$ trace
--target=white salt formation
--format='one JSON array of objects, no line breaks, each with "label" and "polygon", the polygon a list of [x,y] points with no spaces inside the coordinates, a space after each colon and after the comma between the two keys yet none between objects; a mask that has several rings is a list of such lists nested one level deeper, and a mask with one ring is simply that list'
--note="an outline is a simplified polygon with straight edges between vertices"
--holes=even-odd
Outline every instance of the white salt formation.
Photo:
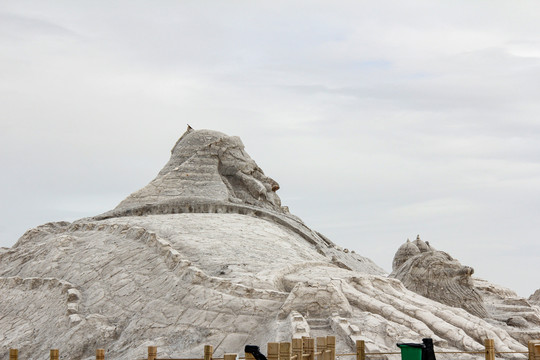
[{"label": "white salt formation", "polygon": [[[441,256],[424,243],[400,248],[394,262],[394,278],[386,276],[383,270],[368,259],[340,248],[320,234],[311,230],[283,207],[277,193],[279,185],[265,174],[246,153],[239,138],[213,131],[188,129],[173,148],[171,159],[150,184],[129,196],[110,212],[71,223],[49,223],[26,232],[12,248],[0,252],[0,358],[6,358],[9,347],[18,348],[22,359],[47,358],[49,349],[57,347],[64,358],[93,359],[96,348],[105,347],[108,359],[132,359],[144,357],[148,345],[158,345],[160,357],[200,357],[205,344],[214,345],[215,355],[242,352],[245,343],[264,345],[269,341],[285,341],[292,337],[337,335],[337,352],[351,351],[355,340],[365,340],[367,351],[396,351],[395,342],[419,341],[430,336],[438,349],[483,350],[484,338],[494,338],[497,351],[526,351],[526,340],[540,337],[539,310],[511,291],[471,277],[472,271],[460,271],[461,266],[449,256]],[[451,295],[437,297],[418,284],[424,276],[430,281],[451,283],[444,291],[454,291],[453,283],[465,277],[464,289],[474,295],[463,305]],[[435,273],[429,268],[431,258],[443,259]],[[445,275],[446,263],[450,269],[450,279],[436,279]],[[430,258],[413,260],[429,252]]]},{"label": "white salt formation", "polygon": [[408,241],[399,248],[395,255],[393,263],[393,272],[389,275],[398,279],[409,289],[419,294],[448,305],[462,308],[479,317],[485,318],[487,314],[481,294],[474,286],[472,276],[474,269],[470,267],[462,265],[445,252],[433,249],[429,244],[422,241],[419,236],[414,242]]},{"label": "white salt formation", "polygon": [[389,276],[400,280],[407,289],[429,298],[448,305],[462,308],[468,312],[503,328],[514,338],[525,344],[529,340],[540,338],[540,313],[533,296],[529,301],[520,297],[513,291],[473,277],[474,269],[468,266],[463,266],[455,259],[445,252],[436,250],[428,243],[421,240],[419,236],[412,243],[408,240],[396,252],[393,262],[393,271]]}]

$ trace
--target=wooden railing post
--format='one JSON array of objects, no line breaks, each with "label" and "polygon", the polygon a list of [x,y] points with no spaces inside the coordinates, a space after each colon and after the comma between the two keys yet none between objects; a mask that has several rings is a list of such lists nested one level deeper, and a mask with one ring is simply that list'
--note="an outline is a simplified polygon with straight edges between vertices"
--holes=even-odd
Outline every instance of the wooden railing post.
[{"label": "wooden railing post", "polygon": [[494,340],[492,339],[486,339],[484,340],[485,350],[485,360],[495,360],[494,344]]},{"label": "wooden railing post", "polygon": [[9,352],[9,359],[12,360],[18,360],[18,349],[10,349]]},{"label": "wooden railing post", "polygon": [[304,349],[305,353],[310,355],[303,360],[315,360],[314,356],[315,350],[315,341],[314,339],[309,337],[305,337],[304,339],[303,337],[304,343]]},{"label": "wooden railing post", "polygon": [[237,354],[224,354],[224,360],[236,360],[237,356]]},{"label": "wooden railing post", "polygon": [[275,342],[269,342],[267,345],[267,359],[270,360],[279,360],[279,343]]},{"label": "wooden railing post", "polygon": [[148,346],[148,360],[155,360],[157,356],[157,347],[155,346]]},{"label": "wooden railing post", "polygon": [[363,340],[356,340],[356,359],[359,360],[365,360],[365,341]]},{"label": "wooden railing post", "polygon": [[534,344],[533,349],[533,356],[535,360],[539,360],[540,358],[540,344],[537,340]]},{"label": "wooden railing post", "polygon": [[287,342],[281,342],[279,345],[279,360],[291,360],[291,343]]},{"label": "wooden railing post", "polygon": [[204,348],[204,360],[211,360],[213,356],[213,346],[211,345],[205,345]]},{"label": "wooden railing post", "polygon": [[325,360],[326,342],[326,337],[317,337],[316,340],[316,352],[319,353],[321,354],[317,356],[317,360]]},{"label": "wooden railing post", "polygon": [[302,359],[303,349],[303,339],[295,338],[293,338],[292,341],[292,355],[295,356],[296,354],[296,360],[304,360]]},{"label": "wooden railing post", "polygon": [[335,360],[336,356],[336,340],[335,336],[327,336],[326,341],[326,345],[327,349],[331,351],[329,360]]},{"label": "wooden railing post", "polygon": [[59,350],[57,349],[51,349],[50,352],[50,360],[59,360]]},{"label": "wooden railing post", "polygon": [[103,349],[96,349],[96,360],[104,360],[105,358],[105,350]]},{"label": "wooden railing post", "polygon": [[535,344],[534,341],[529,340],[528,343],[528,360],[535,360],[534,353],[535,348]]}]

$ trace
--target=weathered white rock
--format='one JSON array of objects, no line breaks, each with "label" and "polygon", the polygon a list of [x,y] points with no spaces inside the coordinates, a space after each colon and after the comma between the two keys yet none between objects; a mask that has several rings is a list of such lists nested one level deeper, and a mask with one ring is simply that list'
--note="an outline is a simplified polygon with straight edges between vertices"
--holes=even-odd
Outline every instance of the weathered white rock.
[{"label": "weathered white rock", "polygon": [[[513,327],[501,321],[486,321],[463,310],[426,298],[407,289],[399,280],[387,277],[381,269],[368,259],[341,249],[322,235],[313,231],[283,208],[277,195],[278,184],[266,176],[246,154],[239,139],[215,132],[191,130],[184,134],[173,149],[170,161],[148,186],[132,194],[112,211],[90,219],[46,224],[26,232],[12,249],[0,252],[0,358],[5,358],[9,347],[20,348],[21,358],[46,358],[49,348],[58,348],[66,358],[91,359],[97,347],[107,348],[107,359],[130,359],[144,357],[147,345],[159,346],[159,356],[201,356],[205,344],[213,344],[216,355],[241,352],[246,343],[264,344],[269,341],[283,341],[295,336],[315,336],[338,334],[337,350],[350,352],[355,340],[365,339],[368,350],[394,350],[397,341],[418,341],[423,337],[432,337],[437,346],[452,349],[483,350],[482,339],[493,338],[499,351],[525,351],[523,332],[512,332]],[[496,286],[494,292],[504,302],[508,297]],[[529,335],[535,330],[527,319]],[[483,293],[488,292],[490,284],[485,283]],[[523,325],[522,320],[513,320],[514,325]]]},{"label": "weathered white rock", "polygon": [[436,250],[428,243],[418,238],[413,242],[407,241],[396,252],[393,263],[393,271],[389,276],[399,279],[409,289],[419,294],[448,305],[462,308],[504,329],[514,338],[524,343],[531,339],[540,337],[540,312],[538,308],[532,306],[526,299],[518,297],[514,291],[490,283],[484,280],[471,277],[474,271],[471,267],[463,266],[455,259],[445,252]]},{"label": "weathered white rock", "polygon": [[537,289],[529,298],[528,300],[536,305],[540,305],[540,289]]},{"label": "weathered white rock", "polygon": [[481,295],[474,286],[471,276],[475,270],[471,267],[463,266],[447,253],[433,249],[418,236],[414,242],[407,242],[400,247],[396,253],[393,262],[393,270],[390,276],[399,279],[409,289],[419,294],[451,306],[460,307],[479,317],[486,317],[487,313]]}]

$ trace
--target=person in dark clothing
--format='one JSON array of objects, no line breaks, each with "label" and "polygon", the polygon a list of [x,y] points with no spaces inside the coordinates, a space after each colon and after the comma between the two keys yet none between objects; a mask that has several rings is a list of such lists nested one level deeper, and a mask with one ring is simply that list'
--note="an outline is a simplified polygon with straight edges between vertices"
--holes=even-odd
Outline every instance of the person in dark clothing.
[{"label": "person in dark clothing", "polygon": [[436,360],[436,359],[433,346],[433,340],[430,338],[423,338],[422,341],[425,347],[422,350],[422,360]]},{"label": "person in dark clothing", "polygon": [[254,345],[246,345],[245,348],[245,353],[249,353],[253,355],[256,360],[267,360],[267,359],[260,351],[259,347]]}]

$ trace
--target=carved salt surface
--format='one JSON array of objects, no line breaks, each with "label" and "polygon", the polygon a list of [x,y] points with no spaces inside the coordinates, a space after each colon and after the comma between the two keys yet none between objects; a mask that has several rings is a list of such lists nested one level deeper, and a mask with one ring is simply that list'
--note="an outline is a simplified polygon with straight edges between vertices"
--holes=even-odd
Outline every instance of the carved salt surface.
[{"label": "carved salt surface", "polygon": [[455,259],[445,252],[434,249],[430,244],[423,242],[419,237],[413,242],[408,241],[399,248],[394,257],[392,277],[399,279],[409,289],[437,301],[453,306],[460,307],[475,315],[501,327],[513,338],[524,343],[531,339],[539,337],[540,313],[539,309],[531,305],[526,299],[518,297],[513,291],[471,276],[474,271],[471,267],[463,266]]},{"label": "carved salt surface", "polygon": [[173,215],[153,215],[142,217],[123,217],[104,221],[108,223],[125,224],[131,226],[140,226],[155,233],[161,238],[170,243],[173,248],[179,252],[182,258],[187,259],[209,275],[231,278],[237,281],[244,282],[248,280],[257,282],[251,286],[262,287],[274,286],[271,277],[261,276],[262,271],[270,274],[288,265],[292,265],[302,262],[326,262],[328,259],[315,251],[314,247],[307,244],[305,240],[286,228],[279,226],[268,221],[238,214],[175,214]]},{"label": "carved salt surface", "polygon": [[451,306],[460,307],[477,316],[485,318],[487,314],[481,295],[473,286],[473,281],[471,276],[474,272],[473,268],[462,265],[445,252],[433,249],[429,244],[422,241],[419,236],[413,243],[408,241],[399,248],[394,258],[393,265],[393,272],[389,275],[402,281],[407,288],[422,295]]},{"label": "carved salt surface", "polygon": [[[70,325],[67,306],[62,307],[64,314],[47,311],[52,304],[47,301],[47,292],[33,302],[42,303],[42,307],[26,317],[24,306],[19,309],[15,306],[25,297],[18,290],[12,299],[3,297],[5,308],[14,308],[15,314],[11,317],[3,317],[0,321],[0,327],[14,326],[10,319],[19,317],[24,318],[28,326],[39,323],[37,319],[47,322],[59,321],[64,324],[64,331],[71,327],[72,339],[57,333],[57,338],[64,339],[66,348],[74,341],[81,343],[89,342],[97,347],[106,344],[112,357],[123,351],[125,357],[135,357],[133,343],[140,344],[165,336],[170,344],[182,339],[189,345],[208,332],[213,334],[202,339],[221,344],[224,339],[232,334],[240,334],[236,338],[245,340],[252,334],[257,334],[258,326],[266,321],[265,313],[278,311],[280,294],[269,292],[254,292],[259,298],[255,300],[245,287],[238,288],[227,282],[218,282],[213,285],[220,290],[212,289],[212,279],[196,269],[179,263],[175,265],[167,261],[167,253],[163,252],[164,242],[141,228],[95,223],[65,227],[42,237],[24,239],[16,249],[1,261],[15,265],[1,273],[3,278],[16,273],[23,278],[43,276],[44,272],[56,278],[66,279],[81,285],[79,315],[83,317],[80,323]],[[4,340],[10,343],[21,343],[35,351],[45,353],[51,343],[47,336],[51,334],[45,331],[30,344],[25,340],[28,332],[14,333],[15,339],[9,338]],[[82,357],[81,347],[70,348],[66,351],[74,357]],[[29,252],[36,253],[31,261],[23,255]],[[54,267],[50,266],[50,259],[55,260]],[[33,235],[43,234],[48,231],[40,231]],[[32,251],[35,246],[41,251]],[[127,349],[121,348],[125,342]],[[69,246],[64,242],[70,240]]]}]

